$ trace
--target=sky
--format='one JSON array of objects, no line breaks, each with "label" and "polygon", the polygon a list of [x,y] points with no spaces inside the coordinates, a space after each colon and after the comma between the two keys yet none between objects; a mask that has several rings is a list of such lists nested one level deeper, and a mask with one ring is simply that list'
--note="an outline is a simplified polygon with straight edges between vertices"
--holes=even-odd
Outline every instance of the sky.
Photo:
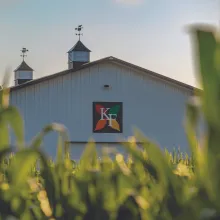
[{"label": "sky", "polygon": [[34,74],[34,78],[38,78],[64,70],[68,68],[67,61],[67,51],[79,40],[75,34],[75,28],[80,24],[84,26],[82,41],[91,51],[91,61],[103,58],[109,56],[114,56],[124,60],[193,86],[198,86],[197,78],[194,67],[190,36],[186,29],[188,25],[196,23],[205,23],[218,26],[220,23],[220,0],[110,0],[0,0],[0,72],[3,76],[7,68],[12,74],[10,83],[14,85],[13,72],[21,62],[20,51],[24,46],[29,50],[26,62],[35,70]]}]

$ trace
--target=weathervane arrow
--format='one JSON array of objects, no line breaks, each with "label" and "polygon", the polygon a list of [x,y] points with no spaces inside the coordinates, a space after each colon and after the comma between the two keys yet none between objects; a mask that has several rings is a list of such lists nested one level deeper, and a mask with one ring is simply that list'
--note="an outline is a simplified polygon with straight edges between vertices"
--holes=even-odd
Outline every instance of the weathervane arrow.
[{"label": "weathervane arrow", "polygon": [[78,27],[74,29],[79,33],[76,33],[77,36],[79,36],[79,40],[80,40],[80,36],[84,36],[83,35],[81,32],[83,28],[83,26],[82,25],[78,25]]},{"label": "weathervane arrow", "polygon": [[24,62],[24,57],[28,56],[26,54],[28,51],[29,50],[23,47],[21,51],[23,53],[20,55],[23,59]]}]

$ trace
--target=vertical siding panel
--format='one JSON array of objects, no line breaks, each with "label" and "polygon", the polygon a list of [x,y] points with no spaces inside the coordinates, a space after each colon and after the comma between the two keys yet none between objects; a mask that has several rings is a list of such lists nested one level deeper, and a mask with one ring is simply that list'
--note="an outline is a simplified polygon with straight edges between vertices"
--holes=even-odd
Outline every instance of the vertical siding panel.
[{"label": "vertical siding panel", "polygon": [[36,111],[37,113],[36,104],[36,93],[35,86],[32,86],[33,93],[33,97],[32,102],[33,100],[32,105],[33,103],[32,110],[33,108],[32,114],[33,112],[32,116],[34,123],[32,123],[33,132],[32,136],[35,136],[36,134],[36,130],[37,116]]},{"label": "vertical siding panel", "polygon": [[42,115],[43,127],[45,127],[48,123],[49,122],[48,119],[48,100],[47,102],[48,98],[48,91],[47,86],[48,88],[48,82],[46,81],[40,84],[39,85],[39,90],[41,99],[40,106],[44,106],[43,114]]},{"label": "vertical siding panel", "polygon": [[75,72],[72,78],[73,85],[72,96],[72,114],[75,120],[72,126],[72,130],[71,131],[74,136],[74,140],[77,140],[77,138],[80,138],[81,124],[81,113],[80,108],[81,110],[80,103],[81,98],[80,95],[80,86],[81,88],[80,79],[80,72],[77,72],[76,74]]},{"label": "vertical siding panel", "polygon": [[78,76],[80,76],[79,91],[80,91],[79,96],[79,114],[78,112],[80,119],[80,131],[83,132],[83,121],[84,121],[83,119],[84,115],[83,102],[86,102],[87,97],[84,97],[83,95],[83,91],[86,89],[83,82],[84,75],[85,69],[84,71],[80,71],[80,75]]},{"label": "vertical siding panel", "polygon": [[70,131],[71,131],[72,124],[74,123],[74,118],[72,114],[72,74],[68,74],[70,75],[67,75],[67,95],[68,99],[67,108],[68,109],[67,112],[67,122],[68,132],[70,136],[70,139],[72,139],[72,135]]},{"label": "vertical siding panel", "polygon": [[38,132],[39,132],[39,126],[38,124],[40,121],[41,120],[39,116],[39,113],[43,113],[38,111],[40,111],[39,106],[39,101],[38,88],[38,84],[36,84],[34,85],[35,101],[35,116],[37,120],[36,120],[35,124],[34,128],[35,126],[35,131]]},{"label": "vertical siding panel", "polygon": [[37,117],[39,120],[37,123],[37,129],[39,133],[43,127],[44,123],[43,118],[43,116],[45,109],[42,104],[42,97],[40,87],[40,83],[36,85],[37,99],[37,105],[38,103],[37,109],[38,109],[37,113]]},{"label": "vertical siding panel", "polygon": [[59,115],[60,115],[60,120],[63,125],[65,125],[66,117],[66,105],[65,107],[66,99],[66,94],[64,92],[63,75],[61,78],[60,76],[59,83],[60,86],[59,91],[59,99],[61,103]]},{"label": "vertical siding panel", "polygon": [[65,114],[63,118],[64,122],[64,125],[67,126],[66,121],[67,123],[68,117],[67,119],[68,113],[68,98],[67,94],[68,95],[67,91],[68,83],[66,79],[66,76],[62,76],[62,89],[62,94],[60,95],[61,100],[62,99],[62,95],[63,94],[64,97],[63,102],[62,110],[64,113]]},{"label": "vertical siding panel", "polygon": [[60,95],[62,94],[62,77],[58,77],[60,78],[56,78],[56,94],[57,94],[56,98],[56,102],[58,105],[58,110],[57,117],[58,115],[57,119],[59,123],[63,124],[62,117],[63,117],[62,114],[64,115],[64,113],[62,107],[63,101],[65,98],[63,95],[61,100],[60,96],[61,97]]},{"label": "vertical siding panel", "polygon": [[25,124],[24,128],[25,126],[25,138],[27,141],[28,137],[27,132],[27,128],[29,127],[29,129],[28,130],[31,131],[31,126],[29,126],[29,121],[30,123],[29,114],[29,107],[31,103],[29,98],[31,93],[29,91],[31,90],[28,88],[24,88],[25,96],[25,104],[24,109],[25,107],[25,113],[24,118]]},{"label": "vertical siding panel", "polygon": [[[27,138],[26,140],[29,142],[36,134],[35,130],[36,130],[35,126],[37,125],[35,125],[37,122],[36,114],[35,97],[35,90],[34,86],[30,86],[32,87],[26,88],[29,90],[30,94],[28,95],[30,100],[29,109],[29,118],[27,122],[27,126],[25,131]],[[28,133],[27,129],[29,130],[30,128],[29,135]]]},{"label": "vertical siding panel", "polygon": [[[14,93],[10,93],[10,97],[9,102],[10,105],[16,106],[16,97]],[[10,142],[13,146],[15,142],[15,137],[11,128],[9,128],[10,130],[9,129],[10,135]]]},{"label": "vertical siding panel", "polygon": [[[56,77],[54,80],[54,97],[53,101],[54,103],[53,107],[55,108],[55,114],[51,113],[53,114],[53,120],[54,120],[59,123],[60,117],[59,113],[60,111],[60,103],[58,102],[59,98],[59,91],[58,86],[59,88],[58,82]],[[55,104],[56,102],[56,106]]]},{"label": "vertical siding panel", "polygon": [[68,120],[68,102],[69,104],[68,95],[68,91],[67,93],[68,88],[69,84],[68,86],[67,76],[62,76],[62,93],[60,95],[60,99],[62,99],[62,95],[64,96],[63,101],[62,111],[64,112],[63,118],[64,124],[67,128],[68,125],[66,123]]},{"label": "vertical siding panel", "polygon": [[74,75],[77,74],[76,72],[75,74],[71,74],[71,88],[70,92],[71,90],[70,105],[70,111],[71,111],[70,115],[72,123],[71,122],[70,129],[70,135],[72,138],[72,140],[75,140],[75,134],[76,136],[75,130],[74,128],[77,122],[78,118],[79,117],[76,117],[77,104],[76,99],[77,87],[76,89],[75,82],[77,77]]}]

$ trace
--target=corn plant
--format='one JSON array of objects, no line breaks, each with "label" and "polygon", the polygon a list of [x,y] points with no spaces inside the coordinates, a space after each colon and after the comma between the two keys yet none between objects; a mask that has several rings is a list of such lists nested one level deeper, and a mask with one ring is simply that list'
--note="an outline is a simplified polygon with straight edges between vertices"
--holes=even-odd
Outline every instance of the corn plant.
[{"label": "corn plant", "polygon": [[[220,116],[220,44],[213,30],[206,27],[196,27],[192,28],[193,43],[195,54],[203,91],[196,95],[198,99],[191,100],[186,106],[187,116],[185,120],[185,129],[191,151],[190,156],[179,150],[163,151],[155,144],[149,140],[139,131],[135,130],[133,140],[143,143],[141,148],[137,146],[136,141],[129,141],[123,144],[129,156],[126,158],[119,153],[113,151],[114,159],[109,155],[109,151],[103,150],[102,158],[98,158],[95,143],[91,142],[86,148],[79,162],[72,161],[69,154],[68,133],[65,127],[59,124],[51,124],[42,129],[28,146],[24,141],[24,125],[22,117],[16,107],[9,105],[9,95],[10,91],[7,85],[7,76],[3,81],[0,93],[0,219],[7,219],[66,220],[70,219],[83,220],[125,220],[135,220],[150,219],[155,220],[220,219],[220,175],[218,171],[220,164]],[[58,139],[56,160],[52,160],[45,155],[41,148],[43,137],[51,132],[57,132]],[[206,126],[202,140],[198,140],[196,132],[201,113],[205,120]],[[11,146],[9,127],[14,132],[17,142],[15,146]]]}]

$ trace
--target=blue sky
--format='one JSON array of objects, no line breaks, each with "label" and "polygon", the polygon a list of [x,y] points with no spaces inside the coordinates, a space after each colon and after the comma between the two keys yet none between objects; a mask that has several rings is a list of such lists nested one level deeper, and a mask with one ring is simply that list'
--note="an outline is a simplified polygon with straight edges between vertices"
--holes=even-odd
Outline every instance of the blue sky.
[{"label": "blue sky", "polygon": [[[67,56],[66,52],[76,43],[77,39],[74,29],[79,24],[83,24],[84,28],[82,40],[87,47],[92,50],[91,57],[91,61],[108,56],[114,56],[167,76],[192,85],[196,85],[196,82],[192,57],[190,37],[185,28],[188,24],[205,22],[210,24],[219,25],[220,15],[220,0],[107,0],[0,0],[0,28],[1,32],[0,51],[0,70],[2,74],[8,66],[12,71],[21,63],[20,51],[22,47],[27,47],[30,51],[26,60],[29,65],[35,70],[34,77],[36,78],[61,71],[67,68]],[[12,74],[11,84],[13,81],[13,76]]]}]

